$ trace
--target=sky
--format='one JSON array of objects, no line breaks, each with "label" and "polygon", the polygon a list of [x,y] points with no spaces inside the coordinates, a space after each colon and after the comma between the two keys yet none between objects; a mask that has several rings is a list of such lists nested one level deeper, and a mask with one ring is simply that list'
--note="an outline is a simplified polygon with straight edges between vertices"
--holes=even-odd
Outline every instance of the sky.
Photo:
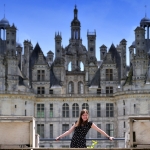
[{"label": "sky", "polygon": [[0,19],[3,19],[4,15],[11,25],[14,23],[17,28],[17,41],[23,45],[24,40],[31,40],[31,41],[34,48],[37,42],[40,46],[45,56],[46,56],[49,51],[55,52],[55,32],[61,32],[62,36],[62,46],[65,47],[69,44],[69,40],[71,36],[71,30],[70,26],[74,16],[73,10],[76,4],[78,11],[78,18],[81,24],[81,36],[83,45],[87,48],[87,31],[92,32],[96,31],[96,55],[98,62],[100,59],[100,51],[99,47],[106,44],[108,51],[112,43],[116,46],[119,44],[122,39],[126,39],[127,43],[127,65],[129,64],[128,55],[129,55],[128,50],[129,51],[128,47],[131,45],[135,38],[134,31],[137,26],[140,26],[140,20],[146,16],[150,19],[150,0],[1,0],[0,7]]}]

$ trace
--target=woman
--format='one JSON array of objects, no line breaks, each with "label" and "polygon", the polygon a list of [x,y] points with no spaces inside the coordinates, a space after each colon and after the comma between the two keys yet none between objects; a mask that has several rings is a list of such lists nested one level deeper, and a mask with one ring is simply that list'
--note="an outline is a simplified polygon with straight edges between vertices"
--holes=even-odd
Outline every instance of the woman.
[{"label": "woman", "polygon": [[105,133],[105,132],[96,126],[95,124],[90,121],[88,121],[89,115],[88,111],[85,109],[83,109],[80,114],[78,121],[76,121],[72,127],[67,131],[61,135],[56,138],[56,140],[60,140],[59,139],[68,135],[72,132],[74,131],[74,133],[71,141],[70,148],[86,148],[86,138],[85,140],[86,135],[90,128],[93,128],[94,129],[105,136],[110,140],[112,141],[113,139],[113,137],[111,137]]}]

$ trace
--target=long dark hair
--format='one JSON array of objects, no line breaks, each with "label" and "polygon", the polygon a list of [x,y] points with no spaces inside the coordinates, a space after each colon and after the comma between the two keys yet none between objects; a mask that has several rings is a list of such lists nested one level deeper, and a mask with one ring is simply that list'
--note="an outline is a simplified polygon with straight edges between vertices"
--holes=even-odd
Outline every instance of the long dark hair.
[{"label": "long dark hair", "polygon": [[87,109],[83,109],[80,113],[79,119],[78,120],[76,124],[76,127],[87,124],[88,120],[88,119],[85,121],[83,121],[82,116],[84,113],[90,114],[89,113]]}]

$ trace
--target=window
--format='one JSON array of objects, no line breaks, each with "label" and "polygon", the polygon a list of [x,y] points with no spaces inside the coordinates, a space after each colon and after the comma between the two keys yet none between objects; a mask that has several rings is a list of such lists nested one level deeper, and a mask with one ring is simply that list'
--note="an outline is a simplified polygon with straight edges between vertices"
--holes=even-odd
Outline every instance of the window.
[{"label": "window", "polygon": [[84,66],[83,62],[80,62],[80,70],[83,71],[84,71]]},{"label": "window", "polygon": [[26,109],[25,110],[25,116],[27,116]]},{"label": "window", "polygon": [[53,104],[50,104],[50,116],[52,119],[53,115]]},{"label": "window", "polygon": [[37,81],[44,81],[45,79],[45,70],[37,70]]},{"label": "window", "polygon": [[49,91],[49,94],[53,94],[53,90],[51,88]]},{"label": "window", "polygon": [[74,93],[74,84],[71,80],[68,85],[68,90],[69,94]]},{"label": "window", "polygon": [[97,103],[97,117],[101,117],[101,104],[99,103]]},{"label": "window", "polygon": [[[101,135],[98,131],[97,134],[97,138],[101,138]],[[101,124],[97,124],[97,127],[100,128],[101,128]]]},{"label": "window", "polygon": [[50,124],[50,138],[53,138],[53,124]]},{"label": "window", "polygon": [[69,117],[69,105],[66,103],[64,103],[62,107],[62,116],[65,117]]},{"label": "window", "polygon": [[76,103],[75,102],[72,106],[72,117],[79,117],[79,105]]},{"label": "window", "polygon": [[44,104],[37,104],[37,117],[42,118],[44,117]]},{"label": "window", "polygon": [[45,87],[37,87],[37,94],[45,94]]},{"label": "window", "polygon": [[101,88],[98,88],[97,90],[97,94],[101,94]]},{"label": "window", "polygon": [[106,94],[112,94],[113,92],[113,87],[106,87]]},{"label": "window", "polygon": [[106,124],[106,132],[109,136],[113,137],[114,135],[114,129],[113,124]]},{"label": "window", "polygon": [[134,114],[136,114],[136,104],[134,104]]},{"label": "window", "polygon": [[125,115],[125,108],[123,108],[123,115]]},{"label": "window", "polygon": [[90,51],[93,52],[93,48],[91,46]]},{"label": "window", "polygon": [[13,39],[11,42],[11,43],[13,46],[15,42],[14,41]]},{"label": "window", "polygon": [[125,120],[124,122],[124,129],[125,127]]},{"label": "window", "polygon": [[79,94],[83,94],[84,92],[83,88],[83,84],[80,80],[80,82],[78,82],[78,92]]},{"label": "window", "polygon": [[69,62],[68,67],[68,71],[72,71],[72,62]]},{"label": "window", "polygon": [[86,109],[89,110],[89,105],[87,103],[83,103],[82,105],[82,109]]},{"label": "window", "polygon": [[106,81],[113,81],[113,69],[106,69]]},{"label": "window", "polygon": [[123,100],[123,105],[125,105],[125,100]]},{"label": "window", "polygon": [[114,108],[113,103],[106,103],[106,117],[114,117]]},{"label": "window", "polygon": [[[62,134],[68,130],[69,130],[69,124],[62,124]],[[69,138],[69,136],[65,136],[64,138]]]},{"label": "window", "polygon": [[37,124],[37,132],[40,136],[40,138],[44,138],[44,124]]}]

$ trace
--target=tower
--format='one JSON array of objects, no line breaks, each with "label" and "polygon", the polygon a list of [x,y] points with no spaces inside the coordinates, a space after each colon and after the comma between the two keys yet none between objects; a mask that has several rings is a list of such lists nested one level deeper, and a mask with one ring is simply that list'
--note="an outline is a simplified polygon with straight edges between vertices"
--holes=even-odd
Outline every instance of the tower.
[{"label": "tower", "polygon": [[55,33],[55,58],[63,56],[62,55],[62,49],[61,44],[62,40],[61,33],[57,32],[59,33]]},{"label": "tower", "polygon": [[21,71],[22,69],[22,49],[21,44],[17,43],[16,49],[17,53],[18,65]]},{"label": "tower", "polygon": [[24,40],[24,53],[23,64],[22,68],[23,66],[23,72],[27,79],[28,78],[29,80],[29,65],[30,55],[33,49],[31,42],[27,40]]},{"label": "tower", "polygon": [[96,31],[92,32],[87,32],[88,46],[88,57],[95,57],[96,53]]},{"label": "tower", "polygon": [[7,19],[5,17],[4,15],[4,17],[0,22],[0,54],[2,54],[6,53],[6,28],[9,27],[9,23]]},{"label": "tower", "polygon": [[103,44],[100,48],[100,60],[104,60],[105,55],[106,57],[107,51],[107,47]]},{"label": "tower", "polygon": [[47,61],[49,65],[50,67],[53,62],[54,53],[50,50],[47,54]]},{"label": "tower", "polygon": [[78,19],[78,11],[75,5],[74,14],[74,18],[72,22],[71,23],[71,40],[80,40],[80,21]]},{"label": "tower", "polygon": [[126,45],[127,41],[124,39],[120,41],[121,52],[120,56],[121,54],[121,80],[125,80],[126,78]]},{"label": "tower", "polygon": [[6,48],[7,56],[7,65],[6,63],[7,67],[6,66],[7,70],[6,73],[7,75],[7,85],[8,85],[6,90],[10,91],[14,91],[18,90],[18,86],[17,88],[19,78],[18,77],[18,60],[16,54],[16,30],[17,30],[14,24],[13,25],[7,28],[6,31],[6,36],[7,34],[6,38],[7,44]]},{"label": "tower", "polygon": [[148,68],[148,55],[146,51],[145,50],[145,29],[144,29],[141,27],[137,27],[135,30],[135,44],[136,42],[135,47],[136,53],[134,57],[132,63],[133,61],[133,81],[136,85],[140,83],[144,83],[145,77],[146,72]]}]

